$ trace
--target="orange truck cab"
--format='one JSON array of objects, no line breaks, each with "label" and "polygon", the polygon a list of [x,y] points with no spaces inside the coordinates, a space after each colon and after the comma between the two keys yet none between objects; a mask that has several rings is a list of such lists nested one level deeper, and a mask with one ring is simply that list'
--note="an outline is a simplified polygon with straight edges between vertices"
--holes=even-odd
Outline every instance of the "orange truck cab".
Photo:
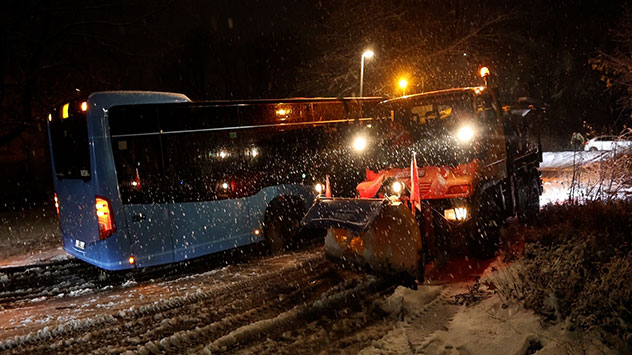
[{"label": "orange truck cab", "polygon": [[365,179],[356,186],[356,199],[327,198],[318,200],[303,220],[304,226],[327,228],[326,252],[329,257],[363,263],[379,271],[411,274],[419,279],[426,262],[452,251],[461,251],[481,257],[492,257],[498,243],[499,228],[508,216],[530,217],[539,210],[540,180],[537,168],[541,159],[540,147],[535,123],[537,109],[531,105],[501,106],[497,89],[485,87],[468,87],[417,94],[385,101],[369,112],[370,120],[361,120],[354,140],[362,140],[365,144],[352,144],[356,155],[366,165]]}]

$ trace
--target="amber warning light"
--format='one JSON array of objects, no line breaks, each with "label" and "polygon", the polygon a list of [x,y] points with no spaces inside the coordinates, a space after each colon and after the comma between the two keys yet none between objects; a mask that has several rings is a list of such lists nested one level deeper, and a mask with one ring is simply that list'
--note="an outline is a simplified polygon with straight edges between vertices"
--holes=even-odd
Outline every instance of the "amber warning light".
[{"label": "amber warning light", "polygon": [[482,67],[480,70],[480,75],[483,79],[484,78],[490,75],[490,71],[489,70],[487,67]]},{"label": "amber warning light", "polygon": [[69,108],[70,104],[68,103],[67,103],[63,105],[61,111],[61,118],[63,119],[67,119],[69,116]]}]

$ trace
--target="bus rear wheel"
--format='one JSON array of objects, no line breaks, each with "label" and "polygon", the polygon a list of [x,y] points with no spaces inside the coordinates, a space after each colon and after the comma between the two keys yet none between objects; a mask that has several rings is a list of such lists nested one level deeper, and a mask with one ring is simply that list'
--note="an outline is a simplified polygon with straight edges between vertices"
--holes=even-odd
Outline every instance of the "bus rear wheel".
[{"label": "bus rear wheel", "polygon": [[299,229],[300,222],[306,212],[303,202],[300,198],[292,196],[279,196],[270,203],[265,213],[263,230],[265,239],[273,253],[279,253],[286,249],[293,241]]}]

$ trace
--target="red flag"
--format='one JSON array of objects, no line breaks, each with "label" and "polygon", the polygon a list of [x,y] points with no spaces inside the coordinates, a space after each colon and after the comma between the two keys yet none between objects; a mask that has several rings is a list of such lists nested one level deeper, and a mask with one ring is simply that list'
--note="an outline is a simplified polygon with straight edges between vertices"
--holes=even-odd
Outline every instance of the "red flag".
[{"label": "red flag", "polygon": [[411,168],[411,178],[410,197],[411,209],[414,214],[416,203],[420,203],[419,182],[418,175],[418,171],[415,152],[414,151],[412,155]]},{"label": "red flag", "polygon": [[330,186],[329,175],[326,175],[325,186],[325,197],[327,198],[331,198],[331,191]]}]

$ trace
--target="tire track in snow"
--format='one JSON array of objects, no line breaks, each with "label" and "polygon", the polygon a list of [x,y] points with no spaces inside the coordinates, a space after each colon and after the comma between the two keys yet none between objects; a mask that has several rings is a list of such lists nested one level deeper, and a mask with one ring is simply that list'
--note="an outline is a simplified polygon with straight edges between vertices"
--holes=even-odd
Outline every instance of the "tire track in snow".
[{"label": "tire track in snow", "polygon": [[[212,303],[214,299],[219,299],[222,295],[231,294],[240,294],[245,289],[264,285],[275,280],[283,279],[283,275],[296,272],[305,274],[306,268],[310,267],[315,268],[326,262],[319,249],[317,252],[311,251],[303,260],[297,260],[297,264],[260,274],[252,278],[215,287],[189,295],[175,297],[139,307],[131,307],[127,310],[114,314],[110,314],[67,322],[51,329],[47,327],[23,336],[17,336],[0,342],[0,350],[20,349],[25,352],[39,352],[67,350],[73,343],[92,342],[96,340],[83,337],[77,337],[78,334],[89,333],[96,329],[112,329],[114,334],[127,324],[139,319],[148,319],[159,314],[164,314],[174,309],[201,302],[208,301]],[[150,321],[142,326],[151,328],[154,323]]]},{"label": "tire track in snow", "polygon": [[459,293],[457,289],[450,287],[443,290],[439,297],[426,305],[421,310],[410,315],[406,320],[406,324],[404,331],[407,338],[410,349],[413,353],[418,353],[419,348],[423,345],[427,338],[438,330],[447,329],[447,326],[452,320],[460,307],[451,300]]},{"label": "tire track in snow", "polygon": [[[319,318],[324,313],[333,310],[364,297],[368,293],[372,293],[385,286],[384,282],[375,278],[366,278],[360,281],[354,279],[345,281],[324,293],[318,300],[309,304],[298,305],[287,311],[269,319],[263,319],[239,328],[209,344],[200,351],[205,354],[224,353],[240,346],[269,335],[293,328],[310,320]],[[191,351],[197,352],[198,348]]]},{"label": "tire track in snow", "polygon": [[6,269],[0,269],[0,305],[5,308],[13,308],[19,305],[19,301],[42,297],[47,297],[70,292],[82,289],[94,287],[94,281],[98,281],[102,272],[95,267],[75,260],[68,260],[61,262]]},{"label": "tire track in snow", "polygon": [[[245,347],[233,349],[230,353],[247,354],[311,354],[316,353],[339,354],[358,353],[381,354],[410,354],[415,352],[431,334],[449,324],[458,309],[451,301],[459,291],[449,286],[437,293],[435,297],[418,310],[407,314],[398,314],[396,320],[380,309],[384,299],[380,292],[366,294],[354,304],[343,307],[333,315],[324,315],[315,321],[304,323],[302,327],[275,337],[269,335],[265,341]],[[398,337],[395,342],[390,341],[392,337]]]},{"label": "tire track in snow", "polygon": [[277,293],[272,292],[272,297],[277,298],[276,302],[273,302],[252,308],[246,308],[243,312],[227,316],[203,326],[192,328],[174,333],[157,341],[148,342],[137,349],[137,353],[146,354],[158,351],[169,353],[181,353],[185,350],[193,346],[203,343],[210,343],[223,335],[231,332],[238,328],[265,318],[274,316],[291,308],[296,304],[304,301],[305,295],[311,296],[317,293],[320,288],[334,286],[327,282],[326,277],[330,271],[326,270],[318,274],[314,273],[314,278],[322,282],[308,282],[312,279],[304,280],[305,285],[297,284],[295,290],[286,297],[280,298]]}]

